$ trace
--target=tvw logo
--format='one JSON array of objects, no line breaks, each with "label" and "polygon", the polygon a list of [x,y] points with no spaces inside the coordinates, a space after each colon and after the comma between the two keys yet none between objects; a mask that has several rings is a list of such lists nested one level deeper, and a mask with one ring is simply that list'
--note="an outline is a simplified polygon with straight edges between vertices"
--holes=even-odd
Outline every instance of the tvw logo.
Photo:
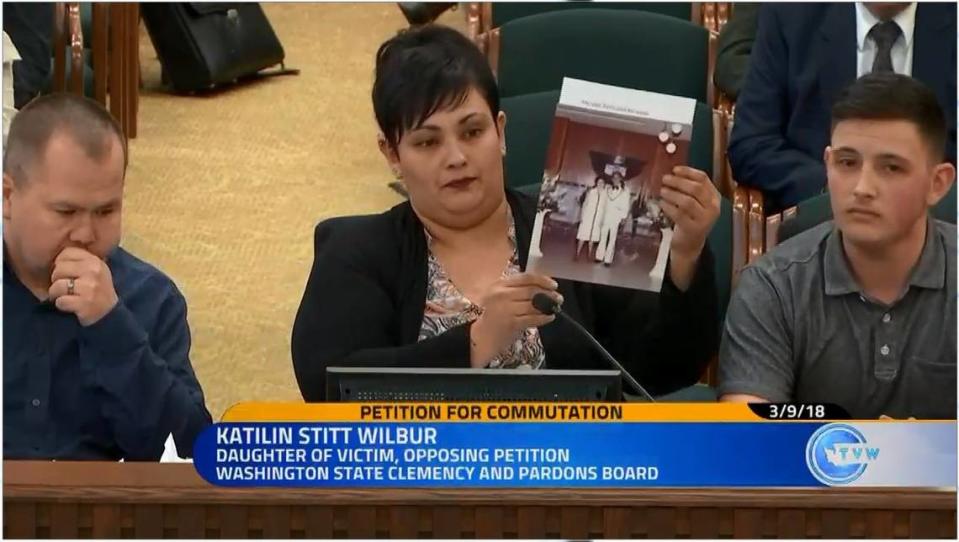
[{"label": "tvw logo", "polygon": [[808,468],[815,478],[826,485],[845,485],[853,482],[861,476],[869,464],[878,461],[880,451],[879,447],[868,445],[862,433],[850,424],[826,424],[814,432],[807,443],[806,452],[806,460]]},{"label": "tvw logo", "polygon": [[879,448],[875,447],[870,447],[863,444],[833,444],[832,448],[825,448],[824,451],[828,462],[836,466],[846,466],[872,462],[878,458],[879,452]]}]

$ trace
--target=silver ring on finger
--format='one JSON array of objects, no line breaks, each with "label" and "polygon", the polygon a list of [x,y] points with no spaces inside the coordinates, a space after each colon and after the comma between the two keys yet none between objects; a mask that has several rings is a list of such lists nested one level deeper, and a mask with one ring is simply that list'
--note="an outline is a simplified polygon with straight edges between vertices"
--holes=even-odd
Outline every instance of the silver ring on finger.
[{"label": "silver ring on finger", "polygon": [[67,295],[75,295],[75,279],[70,277],[67,281]]}]

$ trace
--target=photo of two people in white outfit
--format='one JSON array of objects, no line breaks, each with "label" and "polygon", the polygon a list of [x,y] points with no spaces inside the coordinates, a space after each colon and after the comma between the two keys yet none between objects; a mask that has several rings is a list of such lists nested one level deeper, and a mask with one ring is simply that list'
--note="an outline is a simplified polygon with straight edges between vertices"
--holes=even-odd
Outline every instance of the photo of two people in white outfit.
[{"label": "photo of two people in white outfit", "polygon": [[617,171],[608,182],[601,176],[596,177],[595,184],[584,192],[580,211],[580,220],[576,235],[576,249],[573,257],[574,261],[579,261],[584,246],[588,245],[587,257],[592,255],[596,263],[601,263],[608,267],[612,265],[616,254],[616,244],[620,229],[630,212],[633,199],[630,191],[626,188],[622,175]]},{"label": "photo of two people in white outfit", "polygon": [[641,173],[644,165],[641,160],[591,151],[592,175],[585,178],[580,174],[576,180],[562,178],[563,172],[544,175],[530,255],[532,265],[548,270],[551,275],[585,281],[656,290],[661,280],[656,271],[662,241],[671,236],[671,226],[659,208],[658,202]]}]

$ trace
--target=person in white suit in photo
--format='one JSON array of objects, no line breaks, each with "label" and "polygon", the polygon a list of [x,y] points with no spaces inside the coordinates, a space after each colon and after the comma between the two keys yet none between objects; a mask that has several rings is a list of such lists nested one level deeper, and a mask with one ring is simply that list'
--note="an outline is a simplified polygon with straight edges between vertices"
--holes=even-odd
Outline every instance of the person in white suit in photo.
[{"label": "person in white suit in photo", "polygon": [[595,257],[596,262],[601,262],[610,267],[615,256],[615,250],[619,227],[629,214],[632,198],[630,192],[624,185],[623,178],[619,172],[613,174],[611,186],[604,191],[603,204],[605,208],[602,223],[601,235]]},{"label": "person in white suit in photo", "polygon": [[592,187],[586,190],[583,197],[580,213],[580,221],[576,236],[577,242],[576,251],[574,255],[574,260],[578,260],[584,246],[589,243],[588,254],[593,254],[596,246],[600,239],[605,211],[605,197],[606,183],[602,176],[597,176]]}]

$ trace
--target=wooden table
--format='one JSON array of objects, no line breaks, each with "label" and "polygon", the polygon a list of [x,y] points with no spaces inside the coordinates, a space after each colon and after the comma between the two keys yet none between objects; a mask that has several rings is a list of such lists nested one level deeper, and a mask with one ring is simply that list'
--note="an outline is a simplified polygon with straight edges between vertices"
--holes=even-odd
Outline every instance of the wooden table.
[{"label": "wooden table", "polygon": [[836,489],[809,490],[671,489],[621,490],[451,490],[375,490],[223,489],[206,484],[189,464],[4,462],[4,537],[219,537],[316,538],[339,537],[543,538],[714,537],[884,537],[956,537],[956,491]]}]

